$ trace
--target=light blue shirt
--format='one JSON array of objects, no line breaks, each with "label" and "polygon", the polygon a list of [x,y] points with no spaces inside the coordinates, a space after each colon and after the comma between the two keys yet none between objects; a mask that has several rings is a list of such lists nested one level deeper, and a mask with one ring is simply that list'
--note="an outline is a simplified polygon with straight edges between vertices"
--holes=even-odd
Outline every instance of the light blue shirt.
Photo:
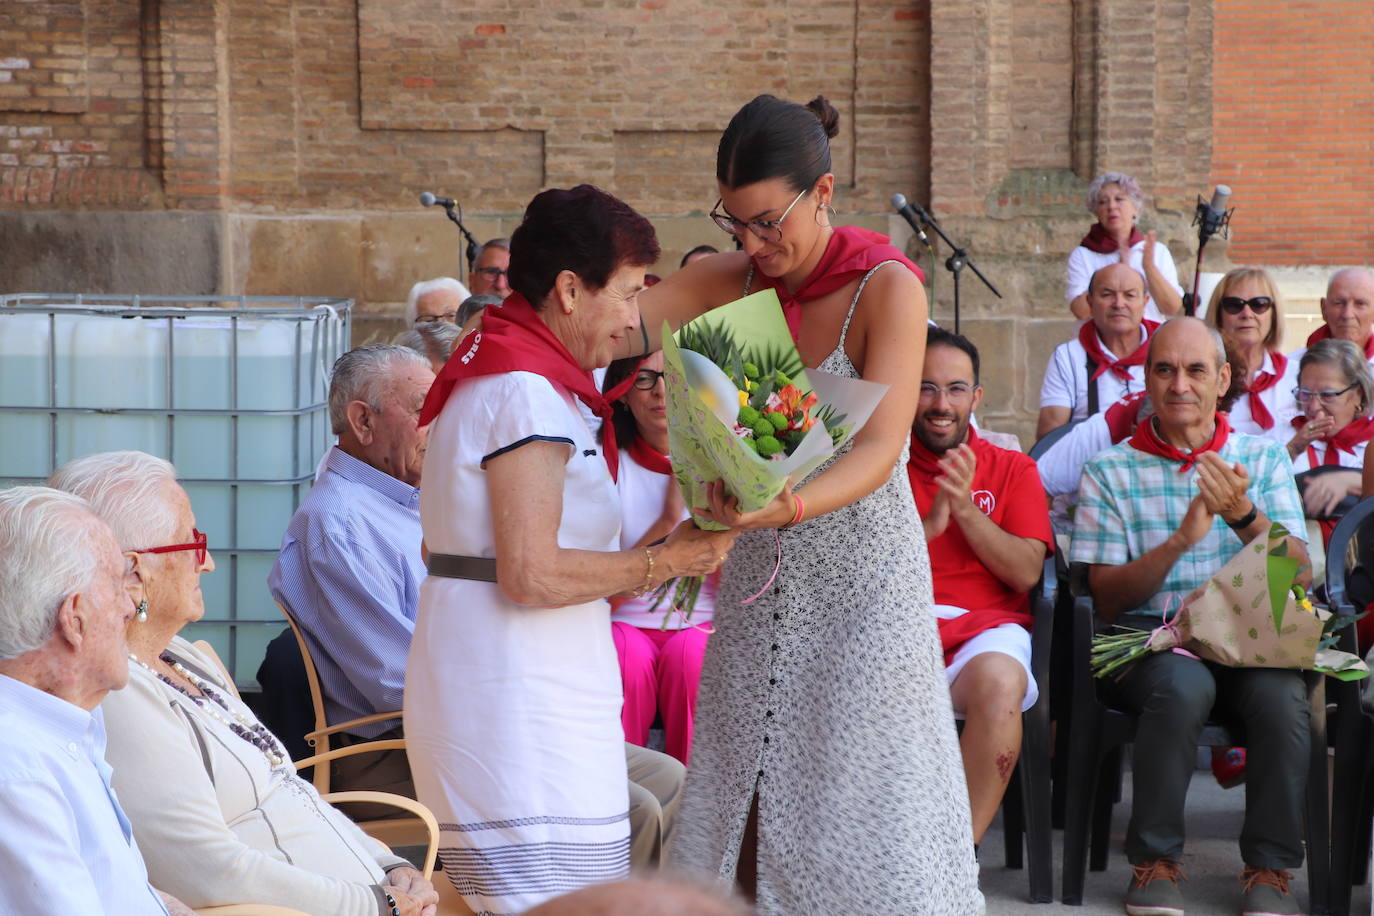
[{"label": "light blue shirt", "polygon": [[[326,455],[323,472],[290,521],[268,583],[271,593],[292,614],[308,640],[319,675],[330,723],[401,708],[406,662],[413,633],[420,585],[427,572],[421,558],[422,532],[419,513],[419,490],[335,448]],[[354,733],[371,738],[399,725],[399,720],[360,727]]]},{"label": "light blue shirt", "polygon": [[109,914],[113,916],[167,916],[166,908],[148,882],[146,868],[127,819],[110,785],[111,770],[104,760],[105,734],[102,717],[12,678],[0,674],[0,818],[0,910],[15,913]]}]

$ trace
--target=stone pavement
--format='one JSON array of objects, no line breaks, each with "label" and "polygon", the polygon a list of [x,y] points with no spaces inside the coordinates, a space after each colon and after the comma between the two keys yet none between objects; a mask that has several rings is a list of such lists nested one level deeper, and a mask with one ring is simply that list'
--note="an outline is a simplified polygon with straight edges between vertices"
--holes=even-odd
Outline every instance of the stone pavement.
[{"label": "stone pavement", "polygon": [[[1244,788],[1221,790],[1207,770],[1198,770],[1190,785],[1187,809],[1188,841],[1182,867],[1188,879],[1182,886],[1189,916],[1230,916],[1239,912],[1240,886],[1237,877],[1242,868],[1237,842],[1243,818]],[[989,916],[1048,916],[1057,912],[1069,916],[1093,916],[1123,913],[1122,899],[1130,871],[1122,851],[1130,801],[1129,771],[1125,779],[1124,798],[1113,810],[1111,851],[1106,872],[1087,872],[1083,907],[1069,907],[1061,903],[1062,831],[1054,832],[1054,903],[1034,906],[1028,903],[1025,871],[1005,869],[1000,824],[995,822],[980,848],[981,880]],[[1371,913],[1370,889],[1367,885],[1353,889],[1351,913]],[[1306,870],[1297,873],[1294,888],[1302,908],[1307,906]]]}]

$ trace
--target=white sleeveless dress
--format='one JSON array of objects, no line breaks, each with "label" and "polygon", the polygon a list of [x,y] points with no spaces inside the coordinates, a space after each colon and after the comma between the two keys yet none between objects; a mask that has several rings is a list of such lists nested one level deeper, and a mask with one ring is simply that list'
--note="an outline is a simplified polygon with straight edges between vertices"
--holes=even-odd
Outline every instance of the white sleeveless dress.
[{"label": "white sleeveless dress", "polygon": [[[561,893],[628,874],[629,837],[626,762],[620,719],[621,680],[605,599],[562,608],[523,607],[510,602],[494,583],[428,576],[423,582],[405,689],[404,730],[418,798],[433,810],[441,827],[440,859],[446,875],[476,914],[517,914]],[[570,394],[537,374],[516,372],[460,382],[430,429],[420,507],[425,540],[432,553],[495,557],[485,460],[535,440],[570,443],[558,540],[561,547],[605,551],[619,550],[620,502],[599,447]]]},{"label": "white sleeveless dress", "polygon": [[[676,867],[733,879],[751,801],[758,796],[757,893],[760,914],[948,914],[958,916],[983,912],[966,789],[934,613],[928,555],[907,474],[905,447],[887,483],[855,503],[782,532],[782,560],[776,583],[752,604],[741,603],[764,584],[777,559],[773,529],[742,533],[726,564],[701,679],[692,757],[672,853]],[[839,344],[819,368],[839,375],[858,376],[843,347],[858,296],[878,265],[863,278],[844,324]]]}]

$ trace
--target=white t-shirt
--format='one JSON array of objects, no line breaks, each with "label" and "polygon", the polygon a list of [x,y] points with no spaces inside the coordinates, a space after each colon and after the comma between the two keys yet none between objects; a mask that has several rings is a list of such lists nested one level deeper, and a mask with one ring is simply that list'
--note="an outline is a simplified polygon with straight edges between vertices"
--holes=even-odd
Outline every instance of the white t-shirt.
[{"label": "white t-shirt", "polygon": [[[1119,252],[1101,254],[1080,245],[1071,252],[1067,260],[1065,294],[1066,302],[1070,302],[1078,296],[1086,293],[1092,276],[1099,269],[1121,261]],[[1162,242],[1156,242],[1153,261],[1165,280],[1181,295],[1183,291],[1178,279],[1176,266],[1166,245]],[[1144,277],[1144,253],[1146,242],[1142,240],[1130,248],[1129,264]],[[1153,299],[1148,297],[1148,288],[1144,317],[1151,320],[1162,321],[1169,317],[1160,312]]]},{"label": "white t-shirt", "polygon": [[[648,531],[661,516],[668,487],[677,485],[672,477],[646,469],[634,459],[629,449],[621,449],[617,487],[620,497],[622,514],[620,547],[623,551],[632,548]],[[713,615],[717,586],[717,576],[706,578],[689,619],[678,613],[669,614],[672,591],[656,609],[650,610],[654,602],[653,594],[640,598],[632,598],[616,607],[611,616],[612,620],[643,628],[681,629],[710,621]],[[685,508],[681,517],[685,519],[691,514]]]},{"label": "white t-shirt", "polygon": [[[1247,393],[1238,398],[1232,406],[1228,416],[1231,427],[1238,432],[1273,439],[1285,446],[1295,433],[1291,422],[1300,412],[1292,394],[1298,378],[1298,361],[1290,358],[1282,378],[1274,385],[1262,392],[1259,396],[1274,418],[1274,427],[1265,431],[1253,420],[1251,410],[1251,395]],[[1272,373],[1274,369],[1272,356],[1266,351],[1261,371]]]},{"label": "white t-shirt", "polygon": [[[1055,348],[1049,360],[1042,384],[1039,407],[1071,407],[1071,419],[1081,419],[1088,416],[1088,390],[1087,353],[1076,336]],[[1095,382],[1098,394],[1097,403],[1099,412],[1124,396],[1144,389],[1144,365],[1129,367],[1130,381],[1121,379],[1112,371],[1103,372]],[[1142,343],[1147,339],[1146,329],[1142,324],[1140,331]],[[1108,350],[1099,335],[1099,344],[1103,350]]]}]

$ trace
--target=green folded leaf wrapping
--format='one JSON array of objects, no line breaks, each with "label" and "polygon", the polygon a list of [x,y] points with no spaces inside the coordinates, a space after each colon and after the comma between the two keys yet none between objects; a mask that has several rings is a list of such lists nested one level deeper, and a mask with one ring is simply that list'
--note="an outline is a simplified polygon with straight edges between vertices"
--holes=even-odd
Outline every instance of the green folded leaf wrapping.
[{"label": "green folded leaf wrapping", "polygon": [[[741,512],[757,511],[778,495],[789,476],[796,484],[818,467],[861,428],[886,392],[887,386],[802,367],[775,292],[768,289],[713,310],[686,325],[675,336],[665,323],[663,331],[669,446],[675,478],[700,527],[719,530],[720,526],[695,511],[707,506],[706,487],[712,480],[724,480],[727,490],[738,499]],[[785,460],[764,460],[734,433],[719,402],[725,396],[720,380],[724,373],[714,374],[680,349],[680,340],[723,332],[729,330],[738,344],[743,360],[758,365],[788,365],[792,383],[804,392],[815,391],[821,404],[834,408],[831,416],[843,415],[845,426],[839,430],[828,428],[819,411],[812,414],[818,421]],[[731,406],[731,417],[738,411],[738,402]]]}]

